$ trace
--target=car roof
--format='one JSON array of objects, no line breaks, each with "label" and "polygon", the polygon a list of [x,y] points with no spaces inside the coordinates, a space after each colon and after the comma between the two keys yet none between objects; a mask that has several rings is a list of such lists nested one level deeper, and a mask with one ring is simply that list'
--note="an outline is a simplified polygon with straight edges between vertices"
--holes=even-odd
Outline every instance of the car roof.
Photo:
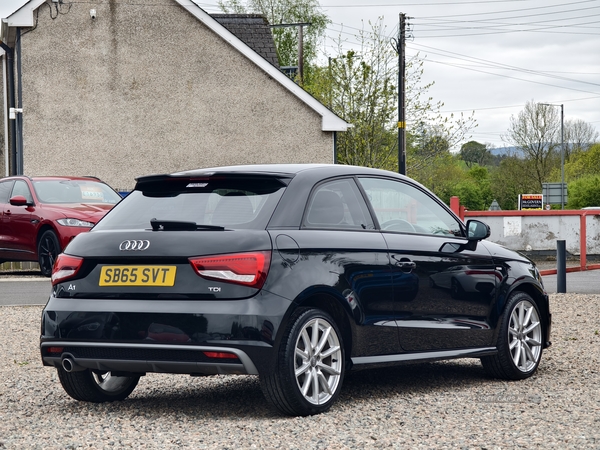
[{"label": "car roof", "polygon": [[396,173],[384,170],[358,166],[335,164],[252,164],[248,165],[238,165],[196,169],[161,175],[150,175],[136,178],[136,179],[165,176],[175,177],[198,176],[205,176],[219,173],[220,174],[228,173],[266,175],[291,177],[304,172],[318,172],[325,176],[332,176],[348,174],[366,174],[396,176],[401,176]]},{"label": "car roof", "polygon": [[102,181],[98,178],[93,176],[84,176],[86,177],[78,176],[38,176],[16,175],[7,177],[1,178],[2,180],[13,179],[21,179],[25,178],[29,179],[33,181],[54,180],[84,180],[88,181],[91,180],[98,181]]}]

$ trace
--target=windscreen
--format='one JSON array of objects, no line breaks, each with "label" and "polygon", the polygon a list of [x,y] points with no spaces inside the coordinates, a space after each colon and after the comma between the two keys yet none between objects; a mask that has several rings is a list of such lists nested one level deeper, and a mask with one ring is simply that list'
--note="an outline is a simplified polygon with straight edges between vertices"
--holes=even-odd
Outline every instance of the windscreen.
[{"label": "windscreen", "polygon": [[97,203],[116,204],[121,200],[121,196],[106,184],[89,180],[34,180],[33,185],[40,203],[52,204],[71,203]]},{"label": "windscreen", "polygon": [[200,226],[220,226],[231,229],[264,229],[285,189],[285,185],[275,179],[233,179],[221,178],[217,179],[178,181],[170,184],[168,180],[161,183],[157,182],[144,191],[136,190],[131,193],[100,222],[96,225],[95,230],[139,229],[150,229],[152,220],[179,222],[192,222]]}]

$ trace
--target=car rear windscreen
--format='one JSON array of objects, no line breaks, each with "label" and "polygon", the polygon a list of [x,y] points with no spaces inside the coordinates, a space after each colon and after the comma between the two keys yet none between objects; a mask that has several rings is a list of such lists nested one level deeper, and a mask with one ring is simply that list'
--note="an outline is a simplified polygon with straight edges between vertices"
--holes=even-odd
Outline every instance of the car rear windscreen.
[{"label": "car rear windscreen", "polygon": [[206,225],[237,229],[264,229],[268,222],[285,188],[285,184],[274,178],[263,178],[253,177],[249,179],[231,178],[208,178],[204,180],[180,180],[166,179],[161,182],[157,180],[150,185],[144,185],[144,191],[136,190],[131,193],[96,226],[94,230],[145,229],[151,228],[151,220],[182,222],[193,222],[200,226]]}]

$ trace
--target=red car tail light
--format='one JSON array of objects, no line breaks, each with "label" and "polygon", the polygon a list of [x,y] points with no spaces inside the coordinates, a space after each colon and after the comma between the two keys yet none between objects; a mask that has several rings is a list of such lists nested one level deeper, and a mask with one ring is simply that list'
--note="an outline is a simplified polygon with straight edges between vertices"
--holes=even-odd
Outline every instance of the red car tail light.
[{"label": "red car tail light", "polygon": [[262,288],[267,276],[270,264],[271,255],[270,251],[255,252],[220,255],[215,255],[207,257],[202,257],[188,258],[191,264],[199,275],[204,278],[242,285],[252,287],[258,289]]},{"label": "red car tail light", "polygon": [[64,254],[59,254],[57,258],[53,267],[51,279],[52,285],[55,285],[66,280],[75,276],[83,263],[83,258],[77,257],[72,256]]}]

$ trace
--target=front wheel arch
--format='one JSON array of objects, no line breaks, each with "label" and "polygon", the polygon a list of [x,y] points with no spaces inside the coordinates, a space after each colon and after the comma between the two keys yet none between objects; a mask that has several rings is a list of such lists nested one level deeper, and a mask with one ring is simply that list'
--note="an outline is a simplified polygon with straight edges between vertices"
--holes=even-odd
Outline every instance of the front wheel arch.
[{"label": "front wheel arch", "polygon": [[[543,286],[534,283],[530,280],[513,286],[506,294],[504,298],[508,299],[518,292],[523,292],[529,295],[536,303],[542,317],[543,334],[545,341],[543,344],[545,349],[550,346],[550,340],[549,329],[551,324],[550,321],[550,307],[548,297],[544,292]],[[497,339],[498,328],[493,338]],[[506,306],[507,299],[502,306],[503,310]]]},{"label": "front wheel arch", "polygon": [[532,376],[536,371],[540,363],[544,347],[545,327],[538,301],[526,292],[518,290],[511,292],[498,322],[496,342],[497,353],[489,356],[485,356],[481,358],[482,365],[488,374],[496,378],[511,380],[520,380]]}]

